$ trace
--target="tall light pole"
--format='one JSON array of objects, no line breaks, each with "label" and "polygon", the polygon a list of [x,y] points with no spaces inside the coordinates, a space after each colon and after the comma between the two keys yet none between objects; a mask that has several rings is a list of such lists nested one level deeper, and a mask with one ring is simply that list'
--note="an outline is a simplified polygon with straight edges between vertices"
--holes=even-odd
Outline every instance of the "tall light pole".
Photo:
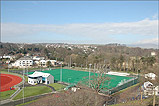
[{"label": "tall light pole", "polygon": [[42,63],[41,61],[40,66],[40,70],[41,72]]},{"label": "tall light pole", "polygon": [[28,75],[28,65],[27,67],[27,77]]},{"label": "tall light pole", "polygon": [[86,70],[87,68],[87,58],[86,60]]},{"label": "tall light pole", "polygon": [[89,88],[90,86],[90,77],[91,65],[93,64],[89,64]]},{"label": "tall light pole", "polygon": [[60,82],[62,82],[62,64],[61,62],[61,66],[60,75]]},{"label": "tall light pole", "polygon": [[96,64],[94,62],[94,72],[96,72],[96,69],[95,68]]},{"label": "tall light pole", "polygon": [[70,57],[70,69],[71,67],[71,55]]},{"label": "tall light pole", "polygon": [[9,61],[8,63],[8,74],[9,72]]},{"label": "tall light pole", "polygon": [[[24,103],[24,82],[25,82],[25,79],[24,79],[25,67],[27,67],[25,66],[23,70],[23,103]],[[26,64],[25,64],[26,65]]]}]

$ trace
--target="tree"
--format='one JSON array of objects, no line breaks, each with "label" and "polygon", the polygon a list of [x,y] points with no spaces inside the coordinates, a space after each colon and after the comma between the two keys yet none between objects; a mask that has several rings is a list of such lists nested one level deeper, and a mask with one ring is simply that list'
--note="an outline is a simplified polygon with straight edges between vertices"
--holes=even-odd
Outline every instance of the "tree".
[{"label": "tree", "polygon": [[154,57],[142,57],[141,60],[142,61],[144,65],[150,66],[154,66],[152,65],[156,62],[156,58]]},{"label": "tree", "polygon": [[50,61],[47,61],[46,66],[49,67],[52,65]]},{"label": "tree", "polygon": [[108,99],[108,97],[102,96],[97,94],[92,90],[87,88],[85,89],[86,88],[82,88],[80,89],[75,92],[71,92],[70,90],[62,92],[57,93],[55,94],[49,95],[39,99],[39,100],[32,102],[34,103],[29,104],[29,106],[103,106],[103,105],[106,99],[107,101]]},{"label": "tree", "polygon": [[147,62],[149,66],[153,66],[153,64],[154,64],[156,60],[155,57],[148,57],[147,60]]},{"label": "tree", "polygon": [[82,84],[89,86],[90,86],[90,88],[94,89],[97,93],[101,92],[102,90],[106,90],[109,88],[106,87],[106,83],[108,86],[110,79],[110,78],[106,76],[108,75],[104,74],[107,72],[106,67],[106,65],[97,65],[96,68],[94,68],[92,72],[94,74],[90,76],[90,80],[90,82],[88,77],[86,77],[84,78],[81,83]]},{"label": "tree", "polygon": [[123,55],[120,55],[119,59],[118,60],[120,72],[122,69],[123,63],[125,59],[124,59]]},{"label": "tree", "polygon": [[116,65],[117,58],[113,57],[112,57],[110,62],[111,64],[111,68],[114,69],[116,68],[115,63]]}]

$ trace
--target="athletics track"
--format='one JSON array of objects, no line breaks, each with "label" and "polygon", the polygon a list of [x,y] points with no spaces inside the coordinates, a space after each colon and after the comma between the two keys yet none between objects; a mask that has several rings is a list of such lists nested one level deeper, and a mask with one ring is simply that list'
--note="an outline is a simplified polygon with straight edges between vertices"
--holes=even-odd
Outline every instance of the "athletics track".
[{"label": "athletics track", "polygon": [[[0,92],[7,91],[11,89],[11,86],[12,88],[15,84],[16,85],[22,81],[22,78],[18,76],[9,74],[0,74]],[[12,89],[14,89],[13,87]]]}]

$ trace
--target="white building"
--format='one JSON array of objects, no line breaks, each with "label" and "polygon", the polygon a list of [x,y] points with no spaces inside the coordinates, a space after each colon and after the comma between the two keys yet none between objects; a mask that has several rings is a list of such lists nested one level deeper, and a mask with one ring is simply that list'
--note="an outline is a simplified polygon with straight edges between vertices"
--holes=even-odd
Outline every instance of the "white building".
[{"label": "white building", "polygon": [[0,56],[0,59],[8,59],[12,60],[15,59],[15,56],[11,55],[13,56],[8,55],[6,56],[5,54],[4,56]]},{"label": "white building", "polygon": [[19,59],[14,63],[11,65],[14,67],[24,68],[27,67],[32,67],[33,66],[33,62],[32,58],[28,57],[23,57]]},{"label": "white building", "polygon": [[40,59],[39,66],[46,67],[46,65],[47,61],[45,60],[41,60]]},{"label": "white building", "polygon": [[40,60],[39,63],[37,62],[39,66],[46,67],[47,67],[47,62],[50,61],[52,66],[56,66],[57,64],[56,60]]},{"label": "white building", "polygon": [[151,56],[156,56],[156,53],[155,52],[151,52]]},{"label": "white building", "polygon": [[156,75],[153,73],[147,73],[149,74],[145,74],[145,78],[149,78],[151,80],[155,80]]},{"label": "white building", "polygon": [[144,83],[143,87],[144,95],[154,95],[154,91],[155,93],[155,95],[159,95],[159,86],[152,86],[154,85],[150,82],[148,81]]},{"label": "white building", "polygon": [[50,61],[53,66],[56,66],[57,65],[57,61],[55,60],[47,60]]},{"label": "white building", "polygon": [[35,85],[40,83],[49,84],[54,83],[54,78],[51,74],[47,73],[39,72],[35,71],[32,75],[28,75],[28,83],[32,85]]}]

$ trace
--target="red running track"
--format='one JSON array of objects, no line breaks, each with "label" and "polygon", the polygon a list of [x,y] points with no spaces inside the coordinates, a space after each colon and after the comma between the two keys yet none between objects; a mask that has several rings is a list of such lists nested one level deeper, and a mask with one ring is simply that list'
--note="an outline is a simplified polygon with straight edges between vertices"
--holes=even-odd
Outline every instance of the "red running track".
[{"label": "red running track", "polygon": [[11,90],[9,89],[14,86],[15,85],[16,85],[22,81],[22,78],[21,77],[9,74],[0,74],[0,92]]}]

